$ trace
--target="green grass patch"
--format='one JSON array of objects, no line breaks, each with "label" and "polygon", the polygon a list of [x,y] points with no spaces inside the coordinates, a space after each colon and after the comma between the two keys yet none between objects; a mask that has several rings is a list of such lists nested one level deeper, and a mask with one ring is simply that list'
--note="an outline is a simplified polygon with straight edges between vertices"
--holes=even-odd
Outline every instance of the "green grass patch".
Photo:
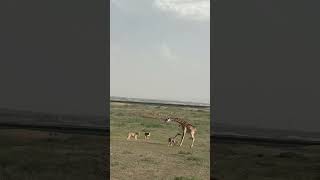
[{"label": "green grass patch", "polygon": [[146,123],[142,123],[140,124],[142,127],[149,128],[160,128],[164,126],[162,124],[158,124]]},{"label": "green grass patch", "polygon": [[[139,104],[132,104],[129,106],[125,106],[124,103],[118,104],[111,103],[111,117],[110,115],[111,133],[110,138],[112,149],[111,162],[120,162],[116,164],[111,163],[111,179],[127,180],[128,179],[162,179],[187,178],[198,177],[198,179],[209,179],[210,171],[210,163],[209,159],[210,153],[210,111],[196,111],[197,108],[189,109],[179,106],[166,106]],[[191,123],[195,125],[198,130],[193,149],[189,149],[192,142],[188,133],[181,147],[177,146],[168,147],[168,138],[174,136],[177,132],[181,133],[181,129],[176,123],[165,123],[158,117],[152,115],[157,113],[166,114],[177,114],[185,118]],[[128,132],[134,132],[139,130],[140,134],[137,141],[133,140],[127,141],[126,138]],[[145,141],[144,139],[144,132],[151,132],[150,140]],[[176,138],[180,141],[180,136]],[[121,123],[121,126],[117,125]]]}]

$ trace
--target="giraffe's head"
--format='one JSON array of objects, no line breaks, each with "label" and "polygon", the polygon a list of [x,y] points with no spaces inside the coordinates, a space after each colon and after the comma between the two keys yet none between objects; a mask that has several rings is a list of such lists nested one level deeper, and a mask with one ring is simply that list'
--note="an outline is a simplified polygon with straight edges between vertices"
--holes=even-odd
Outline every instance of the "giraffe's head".
[{"label": "giraffe's head", "polygon": [[172,121],[171,118],[166,118],[165,121],[167,123]]}]

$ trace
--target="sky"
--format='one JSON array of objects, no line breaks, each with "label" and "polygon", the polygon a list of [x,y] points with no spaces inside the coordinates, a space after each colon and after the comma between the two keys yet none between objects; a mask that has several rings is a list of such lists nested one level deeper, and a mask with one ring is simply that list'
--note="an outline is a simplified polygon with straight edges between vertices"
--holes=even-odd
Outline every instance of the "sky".
[{"label": "sky", "polygon": [[141,0],[137,1],[127,0],[112,0],[110,7],[111,11],[110,24],[110,95],[115,96],[167,100],[188,101],[210,103],[210,0]]}]

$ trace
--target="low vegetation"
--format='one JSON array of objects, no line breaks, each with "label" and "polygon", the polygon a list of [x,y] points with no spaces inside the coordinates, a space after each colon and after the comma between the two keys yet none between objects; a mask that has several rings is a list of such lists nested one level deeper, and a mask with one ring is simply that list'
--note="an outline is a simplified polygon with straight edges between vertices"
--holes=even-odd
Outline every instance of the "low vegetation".
[{"label": "low vegetation", "polygon": [[[210,111],[206,108],[191,108],[180,106],[165,106],[141,104],[117,103],[112,102],[111,105],[110,139],[111,143],[111,180],[157,179],[180,180],[208,180],[210,173]],[[159,117],[150,115],[156,113],[166,114],[173,113],[187,119],[191,123],[195,125],[198,131],[195,137],[195,143],[192,149],[190,147],[191,142],[190,135],[187,135],[181,148],[177,146],[168,147],[168,138],[177,134],[181,129],[174,123],[170,123],[166,124],[161,121]],[[133,140],[126,141],[128,132],[141,132],[137,141]],[[150,140],[144,141],[144,132],[151,132]],[[180,142],[181,135],[177,138]]]}]

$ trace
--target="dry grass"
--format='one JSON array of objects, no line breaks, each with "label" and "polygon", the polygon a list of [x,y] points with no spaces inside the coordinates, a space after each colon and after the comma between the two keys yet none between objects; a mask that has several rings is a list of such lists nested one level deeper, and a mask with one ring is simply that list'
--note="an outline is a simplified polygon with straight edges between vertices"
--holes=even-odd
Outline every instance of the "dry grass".
[{"label": "dry grass", "polygon": [[[169,106],[165,107],[163,106],[136,104],[127,105],[116,103],[118,104],[111,103],[111,134],[110,138],[111,142],[111,180],[160,179],[191,179],[198,180],[202,179],[206,180],[209,179],[210,169],[209,162],[210,150],[210,132],[209,111],[197,111],[193,109],[188,109],[183,107]],[[165,114],[173,112],[187,118],[192,123],[196,126],[199,132],[196,136],[195,144],[193,149],[190,148],[191,141],[188,134],[182,147],[167,147],[167,141],[169,136],[173,136],[180,130],[176,124],[165,124],[157,118],[148,117],[143,115],[155,113],[153,112]],[[141,135],[137,141],[133,140],[127,141],[126,136],[129,131],[140,131]],[[151,135],[150,140],[145,143],[142,131],[150,131]]]}]

